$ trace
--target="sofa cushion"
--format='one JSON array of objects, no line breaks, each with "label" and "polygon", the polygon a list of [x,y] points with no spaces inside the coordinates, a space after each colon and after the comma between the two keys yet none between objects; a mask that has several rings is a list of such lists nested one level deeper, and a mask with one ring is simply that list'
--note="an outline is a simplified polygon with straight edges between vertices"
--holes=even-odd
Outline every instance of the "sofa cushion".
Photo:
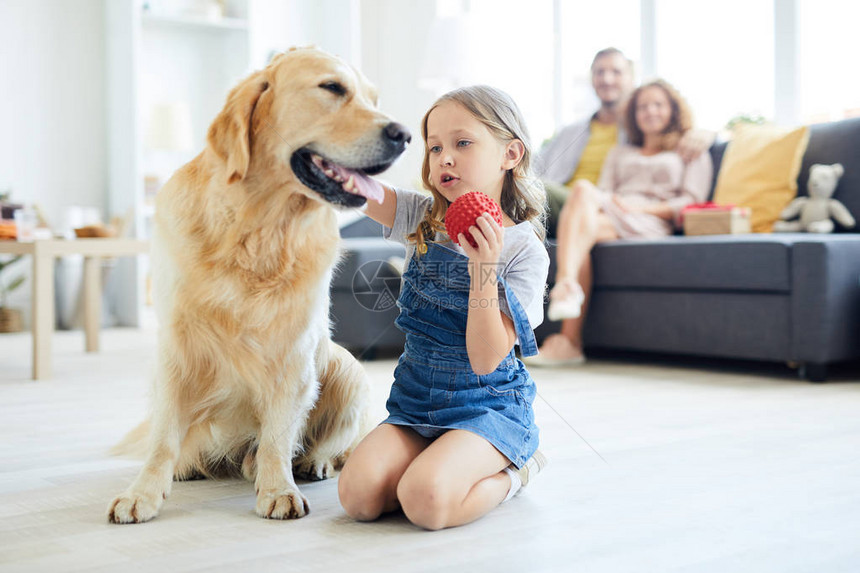
[{"label": "sofa cushion", "polygon": [[[655,240],[621,240],[597,245],[592,252],[596,288],[619,288],[681,290],[787,292],[791,290],[790,256],[792,244],[804,235],[751,235],[719,235],[695,237],[671,237]],[[554,265],[556,243],[550,243],[551,257]]]},{"label": "sofa cushion", "polygon": [[751,224],[754,232],[770,232],[781,212],[796,195],[798,175],[809,138],[809,129],[805,127],[791,130],[769,126],[740,126],[736,128],[733,139],[729,144],[722,162],[713,201],[722,205],[735,205],[752,208]]},{"label": "sofa cushion", "polygon": [[604,348],[774,361],[787,359],[792,337],[791,296],[787,294],[753,292],[741,293],[696,291],[678,292],[647,290],[601,290],[594,293],[584,331],[585,349]]}]

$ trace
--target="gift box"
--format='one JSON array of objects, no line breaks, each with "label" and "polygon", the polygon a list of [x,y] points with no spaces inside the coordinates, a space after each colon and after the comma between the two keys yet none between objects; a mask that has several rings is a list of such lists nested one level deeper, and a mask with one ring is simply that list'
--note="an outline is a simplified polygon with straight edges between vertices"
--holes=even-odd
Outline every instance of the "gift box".
[{"label": "gift box", "polygon": [[742,234],[751,232],[750,218],[751,212],[750,208],[730,205],[720,205],[709,203],[690,205],[683,209],[681,214],[685,236],[686,235]]}]

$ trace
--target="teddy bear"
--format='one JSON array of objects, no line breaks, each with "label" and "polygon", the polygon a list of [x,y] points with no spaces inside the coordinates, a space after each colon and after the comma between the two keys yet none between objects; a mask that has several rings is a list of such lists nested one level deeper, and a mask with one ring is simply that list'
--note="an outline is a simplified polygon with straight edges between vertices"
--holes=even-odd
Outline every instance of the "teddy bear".
[{"label": "teddy bear", "polygon": [[[808,197],[799,197],[793,200],[782,212],[780,216],[781,220],[776,222],[773,229],[776,232],[795,232],[802,231],[818,233],[829,233],[833,231],[834,225],[831,217],[844,227],[851,228],[855,226],[855,220],[849,211],[840,201],[831,198],[844,171],[843,166],[839,163],[831,165],[814,164],[810,168],[810,173],[807,187]],[[799,216],[798,220],[793,221],[787,220]]]}]

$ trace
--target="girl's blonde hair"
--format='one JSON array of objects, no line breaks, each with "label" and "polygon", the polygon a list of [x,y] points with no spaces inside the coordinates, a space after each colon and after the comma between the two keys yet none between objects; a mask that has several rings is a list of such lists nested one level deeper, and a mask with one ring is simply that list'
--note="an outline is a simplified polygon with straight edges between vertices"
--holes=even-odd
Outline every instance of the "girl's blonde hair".
[{"label": "girl's blonde hair", "polygon": [[669,123],[663,132],[663,137],[661,143],[661,149],[669,151],[674,150],[683,135],[693,127],[692,111],[686,101],[672,85],[663,79],[656,79],[642,85],[633,91],[627,102],[624,114],[624,121],[629,143],[638,147],[644,146],[644,134],[638,126],[636,120],[636,109],[638,97],[646,89],[654,87],[660,88],[666,95],[670,103],[671,113]]},{"label": "girl's blonde hair", "polygon": [[430,177],[430,156],[427,142],[428,132],[428,119],[431,112],[443,102],[451,101],[460,104],[489,130],[500,142],[507,143],[516,140],[521,141],[524,148],[524,154],[518,165],[506,172],[500,199],[500,206],[503,212],[515,222],[530,221],[541,240],[545,240],[546,193],[540,180],[533,176],[531,169],[531,145],[528,131],[518,107],[511,97],[500,90],[488,86],[478,85],[454,90],[440,97],[426,113],[421,121],[421,131],[425,146],[422,168],[422,181],[425,188],[432,193],[434,201],[414,233],[407,236],[408,240],[415,242],[418,253],[422,253],[426,248],[425,243],[434,240],[436,232],[445,230],[444,219],[449,202],[435,187]]}]

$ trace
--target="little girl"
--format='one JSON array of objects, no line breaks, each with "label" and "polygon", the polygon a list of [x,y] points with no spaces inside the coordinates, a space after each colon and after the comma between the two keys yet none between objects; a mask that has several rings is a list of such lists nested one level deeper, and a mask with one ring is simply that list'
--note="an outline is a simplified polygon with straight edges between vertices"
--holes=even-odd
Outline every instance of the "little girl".
[{"label": "little girl", "polygon": [[[398,304],[401,313],[395,323],[406,335],[405,349],[396,368],[387,408],[390,415],[354,449],[339,477],[339,498],[348,515],[359,520],[370,520],[400,507],[412,523],[433,530],[470,523],[515,494],[546,461],[538,450],[538,432],[531,407],[536,393],[534,382],[512,349],[517,341],[524,357],[537,353],[533,329],[543,321],[543,300],[549,260],[543,241],[544,189],[530,174],[530,146],[527,131],[516,104],[504,92],[482,85],[459,89],[442,96],[423,117],[421,127],[425,148],[421,179],[433,196],[386,188],[382,204],[368,204],[366,214],[386,227],[385,237],[405,243],[407,263]],[[446,208],[462,194],[478,190],[496,200],[503,210],[503,228],[485,212],[469,230],[478,247],[474,248],[461,233],[457,246],[443,233]]]}]

